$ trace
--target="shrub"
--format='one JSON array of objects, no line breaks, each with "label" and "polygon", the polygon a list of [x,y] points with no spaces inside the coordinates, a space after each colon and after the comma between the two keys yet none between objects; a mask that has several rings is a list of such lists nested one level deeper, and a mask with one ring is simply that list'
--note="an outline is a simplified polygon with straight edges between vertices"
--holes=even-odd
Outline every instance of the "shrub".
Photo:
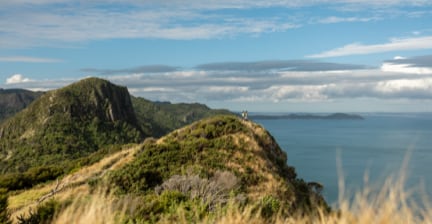
[{"label": "shrub", "polygon": [[25,215],[18,216],[18,223],[21,224],[46,224],[51,223],[54,217],[55,213],[59,211],[61,206],[59,202],[54,200],[50,200],[43,204],[38,206],[35,212],[34,213],[31,209],[29,212],[28,216],[23,216]]},{"label": "shrub", "polygon": [[176,191],[188,196],[191,200],[201,200],[201,203],[206,204],[210,210],[214,209],[218,205],[224,204],[228,201],[230,192],[236,188],[238,184],[237,177],[233,174],[227,171],[221,172],[222,171],[217,171],[212,178],[208,179],[204,178],[201,178],[197,175],[188,174],[187,176],[175,175],[165,181],[159,186],[154,189],[157,194],[162,194],[166,191]]},{"label": "shrub", "polygon": [[10,218],[10,215],[8,209],[8,199],[7,190],[5,189],[0,189],[0,224],[10,224],[11,222],[9,218]]},{"label": "shrub", "polygon": [[266,196],[261,199],[260,207],[261,209],[261,215],[266,218],[269,218],[273,216],[279,211],[280,207],[280,201],[276,198],[272,196]]}]

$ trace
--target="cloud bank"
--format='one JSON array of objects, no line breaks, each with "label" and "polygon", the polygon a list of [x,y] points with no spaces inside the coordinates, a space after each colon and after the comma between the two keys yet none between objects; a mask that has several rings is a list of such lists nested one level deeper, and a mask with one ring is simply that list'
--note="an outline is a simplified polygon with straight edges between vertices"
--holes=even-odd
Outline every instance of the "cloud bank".
[{"label": "cloud bank", "polygon": [[[125,69],[89,70],[101,74],[107,74],[106,78],[117,84],[127,86],[132,95],[141,96],[153,100],[179,102],[196,102],[238,105],[264,105],[270,103],[333,103],[345,101],[355,102],[365,100],[397,101],[404,100],[411,102],[430,102],[432,98],[432,73],[407,73],[403,71],[389,71],[381,68],[371,68],[360,65],[329,63],[310,60],[299,60],[297,61],[267,61],[245,62],[227,62],[198,65],[192,69],[185,69],[169,66],[144,66],[136,68]],[[15,87],[37,89],[62,86],[77,80],[33,80],[17,74],[7,79],[5,87],[10,88]],[[422,56],[395,60],[389,60],[383,63],[408,64],[413,68],[421,68],[416,66],[432,69],[428,56]]]}]

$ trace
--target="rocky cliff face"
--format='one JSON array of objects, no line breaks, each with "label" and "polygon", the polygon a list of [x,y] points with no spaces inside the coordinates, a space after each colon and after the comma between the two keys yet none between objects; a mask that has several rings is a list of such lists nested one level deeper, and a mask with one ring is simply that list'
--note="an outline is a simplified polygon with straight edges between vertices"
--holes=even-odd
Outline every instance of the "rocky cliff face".
[{"label": "rocky cliff face", "polygon": [[118,86],[104,80],[96,78],[89,78],[61,89],[49,92],[47,98],[49,99],[48,110],[48,114],[64,113],[73,118],[83,120],[96,117],[102,121],[107,122],[116,122],[123,121],[132,124],[136,124],[136,118],[129,93],[126,87]]}]

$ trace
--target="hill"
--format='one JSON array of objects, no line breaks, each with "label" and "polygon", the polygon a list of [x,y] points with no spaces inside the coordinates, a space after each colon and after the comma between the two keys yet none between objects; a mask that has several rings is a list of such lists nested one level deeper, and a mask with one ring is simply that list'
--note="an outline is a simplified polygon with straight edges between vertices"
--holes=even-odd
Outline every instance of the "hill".
[{"label": "hill", "polygon": [[27,90],[21,89],[0,89],[0,123],[5,119],[12,116],[26,107],[32,102],[43,94],[43,92],[35,92]]},{"label": "hill", "polygon": [[[268,218],[275,214],[289,215],[299,211],[306,213],[313,211],[319,207],[326,209],[328,208],[320,193],[322,187],[317,183],[309,183],[297,177],[295,169],[287,165],[287,155],[283,152],[270,134],[258,124],[232,116],[215,116],[194,123],[171,133],[157,140],[148,140],[140,145],[115,154],[96,164],[74,172],[55,183],[38,186],[10,197],[10,209],[15,211],[14,216],[25,213],[30,206],[35,206],[37,201],[45,200],[35,211],[51,208],[51,217],[58,223],[73,220],[77,222],[84,217],[92,217],[99,220],[84,220],[88,222],[115,222],[136,223],[165,221],[166,222],[180,222],[183,215],[190,222],[200,222],[214,214],[225,211],[231,203],[241,206],[253,206],[260,217]],[[88,208],[97,204],[106,208],[101,210]],[[41,215],[37,212],[29,216]],[[93,211],[95,214],[82,214]],[[97,192],[112,192],[107,194]],[[50,201],[48,195],[54,199]]]},{"label": "hill", "polygon": [[160,137],[167,134],[172,131],[198,120],[215,115],[228,114],[233,114],[227,110],[217,110],[208,108],[206,105],[197,103],[188,104],[184,103],[173,104],[169,102],[156,102],[150,101],[141,97],[136,97],[132,96],[131,99],[137,118],[139,126],[147,136]]},{"label": "hill", "polygon": [[[0,173],[23,173],[30,169],[35,173],[43,172],[50,173],[55,176],[68,170],[81,163],[86,163],[86,161],[76,161],[72,164],[68,164],[69,161],[84,158],[97,151],[104,146],[142,141],[143,136],[140,130],[136,125],[137,121],[127,89],[97,78],[88,78],[60,89],[47,92],[32,103],[26,108],[0,125]],[[13,176],[9,179],[19,179],[18,176]],[[33,183],[24,183],[21,185],[30,185]]]},{"label": "hill", "polygon": [[[97,161],[107,154],[114,152],[120,148],[118,146],[128,143],[138,143],[146,137],[159,137],[175,129],[202,118],[221,113],[230,113],[225,110],[213,110],[202,104],[176,104],[152,102],[140,97],[131,97],[126,87],[117,86],[105,80],[94,78],[88,78],[59,89],[47,92],[14,116],[0,124],[0,175],[0,188],[18,189],[28,187],[40,182],[51,179],[87,164]],[[23,92],[16,90],[4,90],[4,92],[17,94]],[[27,90],[27,94],[38,95]]]}]

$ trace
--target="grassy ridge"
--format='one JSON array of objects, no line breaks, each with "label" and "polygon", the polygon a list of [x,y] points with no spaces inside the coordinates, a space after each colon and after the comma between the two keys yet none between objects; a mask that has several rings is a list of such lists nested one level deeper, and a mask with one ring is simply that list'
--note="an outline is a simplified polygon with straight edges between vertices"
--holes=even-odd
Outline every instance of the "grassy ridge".
[{"label": "grassy ridge", "polygon": [[[71,220],[80,219],[71,215],[75,214],[88,215],[88,209],[93,209],[101,213],[108,212],[112,214],[102,217],[93,212],[102,222],[118,222],[122,220],[133,223],[178,222],[200,222],[204,220],[217,218],[232,206],[242,209],[246,208],[251,209],[264,220],[270,220],[277,214],[287,217],[291,214],[299,212],[311,214],[321,210],[328,213],[328,208],[315,186],[298,178],[293,168],[286,164],[286,155],[279,147],[269,133],[257,124],[232,116],[216,116],[192,124],[169,134],[158,140],[152,139],[147,140],[133,152],[134,156],[119,166],[107,163],[93,167],[85,172],[103,175],[88,175],[78,171],[87,177],[58,193],[54,202],[49,202],[46,206],[56,205],[51,218],[65,221],[64,216]],[[23,193],[10,198],[12,202],[21,197],[29,198]],[[75,193],[75,189],[81,189],[82,196],[78,197]],[[39,189],[31,194],[40,198]],[[40,216],[39,212],[35,212],[27,217]],[[99,200],[109,200],[105,203],[98,204]],[[46,193],[50,188],[44,187]],[[55,188],[54,182],[50,187]],[[68,182],[63,180],[59,183]]]}]

